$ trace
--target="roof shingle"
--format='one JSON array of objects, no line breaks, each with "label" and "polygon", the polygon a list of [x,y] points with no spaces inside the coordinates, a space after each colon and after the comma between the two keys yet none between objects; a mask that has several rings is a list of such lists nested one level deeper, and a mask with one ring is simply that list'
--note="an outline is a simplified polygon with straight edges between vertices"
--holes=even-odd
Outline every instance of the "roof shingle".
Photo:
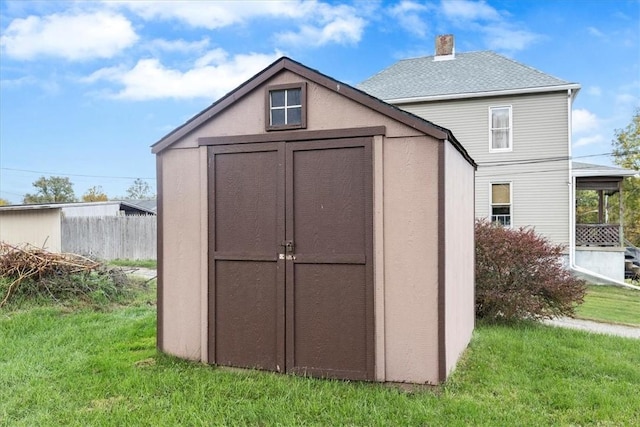
[{"label": "roof shingle", "polygon": [[572,84],[490,51],[458,53],[453,60],[436,60],[431,56],[402,60],[385,69],[358,85],[358,88],[381,99],[388,100],[479,93],[537,88],[556,87],[561,90],[563,86]]}]

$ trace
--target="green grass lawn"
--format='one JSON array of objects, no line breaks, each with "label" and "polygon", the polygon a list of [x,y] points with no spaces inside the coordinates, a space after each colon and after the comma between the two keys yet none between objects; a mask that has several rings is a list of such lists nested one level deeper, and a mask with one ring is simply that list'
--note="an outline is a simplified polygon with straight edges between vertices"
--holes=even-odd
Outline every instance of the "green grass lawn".
[{"label": "green grass lawn", "polygon": [[585,333],[529,323],[512,326],[478,325],[470,346],[455,372],[445,386],[408,392],[379,384],[315,379],[252,371],[233,372],[158,354],[155,348],[155,309],[148,298],[141,297],[129,306],[96,311],[88,309],[76,310],[57,306],[25,307],[0,311],[0,426],[70,426],[279,425],[444,425],[448,426],[465,425],[640,425],[640,341]]},{"label": "green grass lawn", "polygon": [[640,291],[620,287],[597,285],[590,285],[583,304],[576,308],[576,317],[579,318],[604,322],[625,324],[635,326],[640,326]]}]

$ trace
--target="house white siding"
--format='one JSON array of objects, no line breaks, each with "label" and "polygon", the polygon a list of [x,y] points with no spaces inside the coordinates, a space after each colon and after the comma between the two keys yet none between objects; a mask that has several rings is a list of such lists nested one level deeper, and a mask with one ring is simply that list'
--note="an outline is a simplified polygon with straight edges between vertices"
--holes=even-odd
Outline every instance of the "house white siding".
[{"label": "house white siding", "polygon": [[[552,93],[428,102],[417,104],[403,104],[399,107],[451,130],[479,166],[476,175],[476,218],[486,218],[490,217],[490,183],[510,182],[512,186],[512,226],[517,227],[535,225],[535,229],[554,243],[569,245],[569,200],[570,194],[569,167],[567,91],[559,91]],[[512,125],[513,149],[507,152],[490,152],[489,107],[512,106]],[[491,164],[500,161],[499,165]]]}]

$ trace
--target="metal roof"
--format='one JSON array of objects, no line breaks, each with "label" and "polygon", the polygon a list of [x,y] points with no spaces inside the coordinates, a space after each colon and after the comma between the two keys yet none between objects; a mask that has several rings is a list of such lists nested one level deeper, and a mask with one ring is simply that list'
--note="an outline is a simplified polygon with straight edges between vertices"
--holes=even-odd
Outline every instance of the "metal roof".
[{"label": "metal roof", "polygon": [[501,92],[515,93],[572,89],[580,89],[579,85],[552,76],[491,51],[481,51],[455,54],[452,59],[442,59],[432,56],[401,60],[361,83],[356,87],[370,94],[386,101],[397,101],[425,98],[457,98],[464,94],[464,97],[497,95]]}]

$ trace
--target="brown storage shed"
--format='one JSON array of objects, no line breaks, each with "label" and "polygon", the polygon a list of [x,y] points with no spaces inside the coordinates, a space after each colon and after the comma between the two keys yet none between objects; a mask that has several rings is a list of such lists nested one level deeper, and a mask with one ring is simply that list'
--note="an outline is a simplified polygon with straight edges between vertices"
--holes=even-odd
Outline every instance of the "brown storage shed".
[{"label": "brown storage shed", "polygon": [[474,324],[474,162],[450,132],[286,58],[280,59],[152,146],[157,158],[158,198],[158,345],[162,352],[214,364],[351,379],[437,384],[446,378],[470,340]]}]

